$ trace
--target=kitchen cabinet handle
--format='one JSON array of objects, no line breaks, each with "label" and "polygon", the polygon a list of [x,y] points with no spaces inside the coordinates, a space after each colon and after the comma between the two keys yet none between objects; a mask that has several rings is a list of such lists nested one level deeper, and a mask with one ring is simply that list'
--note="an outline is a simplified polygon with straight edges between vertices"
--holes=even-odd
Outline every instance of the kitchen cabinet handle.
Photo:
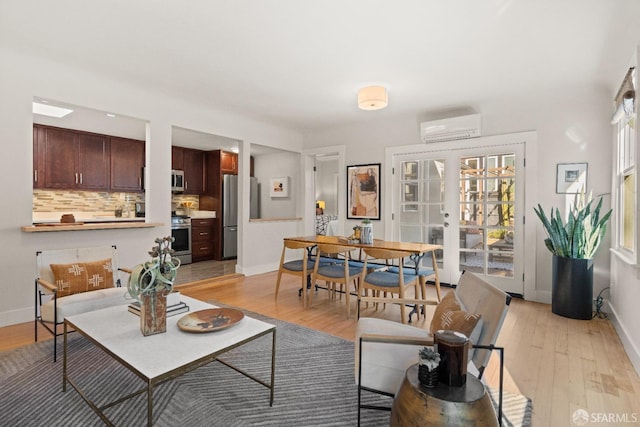
[{"label": "kitchen cabinet handle", "polygon": [[208,247],[200,247],[199,249],[202,251],[208,250],[210,248]]},{"label": "kitchen cabinet handle", "polygon": [[75,176],[75,184],[78,184],[78,174],[76,171]]},{"label": "kitchen cabinet handle", "polygon": [[206,236],[210,233],[206,232],[200,232],[199,235],[202,236]]},{"label": "kitchen cabinet handle", "polygon": [[34,170],[34,182],[38,182],[38,171],[36,170]]},{"label": "kitchen cabinet handle", "polygon": [[82,186],[83,182],[83,173],[80,173],[80,183]]}]

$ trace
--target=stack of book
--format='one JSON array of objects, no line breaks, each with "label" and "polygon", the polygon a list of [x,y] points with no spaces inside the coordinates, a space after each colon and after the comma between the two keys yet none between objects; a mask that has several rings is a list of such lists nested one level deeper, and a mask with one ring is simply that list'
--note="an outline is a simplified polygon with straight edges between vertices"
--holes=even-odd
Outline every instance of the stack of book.
[{"label": "stack of book", "polygon": [[[189,311],[189,306],[185,303],[180,300],[180,292],[173,292],[167,296],[167,312],[166,316],[168,317],[172,316]],[[140,301],[135,301],[128,305],[128,311],[139,316],[140,314]]]}]

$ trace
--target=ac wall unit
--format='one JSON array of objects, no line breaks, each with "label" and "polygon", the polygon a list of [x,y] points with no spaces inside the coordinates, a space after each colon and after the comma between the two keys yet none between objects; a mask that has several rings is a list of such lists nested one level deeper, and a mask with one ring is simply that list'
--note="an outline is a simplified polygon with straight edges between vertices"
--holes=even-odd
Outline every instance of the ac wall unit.
[{"label": "ac wall unit", "polygon": [[424,143],[432,143],[471,138],[481,136],[481,114],[472,114],[463,116],[449,118],[420,123],[420,129],[421,138]]}]

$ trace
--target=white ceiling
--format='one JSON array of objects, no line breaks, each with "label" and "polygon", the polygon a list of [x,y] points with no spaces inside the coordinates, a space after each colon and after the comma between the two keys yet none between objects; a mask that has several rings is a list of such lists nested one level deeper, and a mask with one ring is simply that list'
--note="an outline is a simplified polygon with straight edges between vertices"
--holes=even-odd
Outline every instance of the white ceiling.
[{"label": "white ceiling", "polygon": [[[420,114],[468,106],[472,107],[488,101],[556,91],[566,87],[602,86],[613,92],[624,75],[630,59],[640,41],[640,1],[632,0],[303,0],[211,0],[167,1],[0,0],[0,46],[51,58],[148,87],[175,96],[304,131],[406,114]],[[369,112],[356,109],[356,89],[369,83],[383,83],[389,90],[389,105],[385,110]]]}]

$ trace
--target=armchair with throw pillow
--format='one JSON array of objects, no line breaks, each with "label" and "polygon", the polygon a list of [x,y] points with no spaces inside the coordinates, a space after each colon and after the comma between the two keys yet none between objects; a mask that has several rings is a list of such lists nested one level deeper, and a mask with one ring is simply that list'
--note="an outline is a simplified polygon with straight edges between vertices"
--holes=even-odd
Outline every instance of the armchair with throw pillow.
[{"label": "armchair with throw pillow", "polygon": [[[361,405],[361,392],[364,390],[393,397],[402,383],[406,370],[418,360],[418,350],[427,345],[433,345],[433,333],[441,329],[458,331],[468,336],[472,344],[492,348],[495,344],[509,306],[511,298],[508,294],[496,288],[473,273],[464,272],[455,290],[448,293],[437,306],[433,315],[429,331],[413,326],[379,318],[360,318],[357,325],[355,355],[355,379],[358,386],[358,421],[360,417],[360,409],[391,409],[383,407]],[[490,349],[470,349],[468,372],[481,379],[484,370],[490,358]],[[412,303],[423,304],[424,300],[416,300]],[[360,300],[372,302],[373,298],[364,298]]]}]

